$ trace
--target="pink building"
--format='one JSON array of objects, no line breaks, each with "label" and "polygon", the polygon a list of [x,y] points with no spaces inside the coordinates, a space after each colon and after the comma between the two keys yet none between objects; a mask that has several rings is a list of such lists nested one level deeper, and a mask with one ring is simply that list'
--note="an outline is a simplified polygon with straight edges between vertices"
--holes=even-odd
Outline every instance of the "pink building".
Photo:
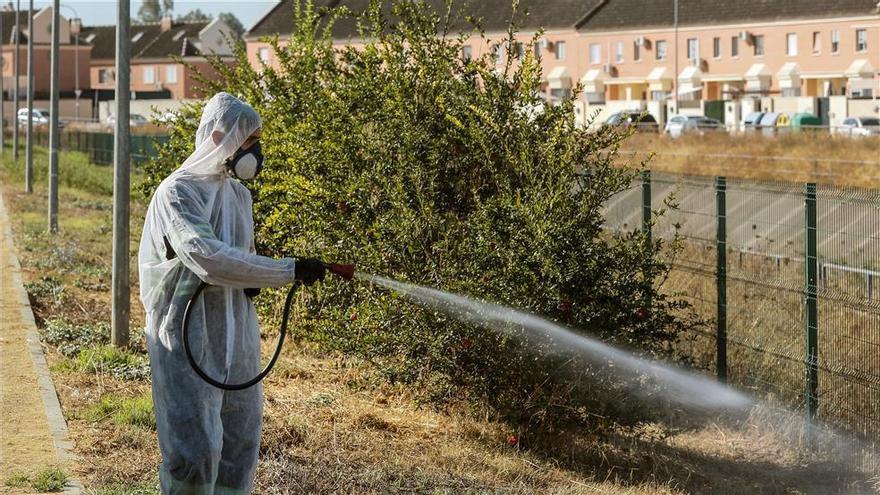
[{"label": "pink building", "polygon": [[[216,54],[227,58],[232,63],[232,51],[222,34],[231,32],[227,25],[218,19],[200,22],[174,22],[168,17],[160,22],[132,25],[130,29],[131,39],[131,90],[135,92],[166,92],[175,100],[201,97],[194,71],[172,57],[176,56],[193,65],[201,72],[210,77],[212,73],[210,66],[205,59],[205,54]],[[97,26],[83,29],[84,40],[91,45],[90,87],[99,90],[113,90],[115,86],[115,46],[116,26]]]},{"label": "pink building", "polygon": [[[523,0],[519,5],[530,13],[522,19],[521,43],[528,43],[537,28],[545,32],[535,49],[541,60],[547,98],[552,101],[582,84],[583,93],[577,109],[584,124],[588,115],[599,112],[598,122],[615,110],[647,110],[662,120],[675,113],[705,114],[735,124],[749,111],[811,112],[834,126],[850,115],[878,115],[880,90],[880,4],[875,0],[622,0]],[[511,11],[509,0],[468,3],[469,14],[482,18],[486,39],[475,37],[465,46],[466,55],[475,56],[498,49],[499,64],[505,63],[497,42],[504,38]],[[292,31],[293,0],[283,0],[251,28],[246,37],[250,62],[256,66],[262,61],[273,63],[271,50],[262,37],[274,34],[287,35]],[[340,43],[359,42],[353,22],[340,24],[333,33]],[[355,12],[364,11],[366,0],[329,2],[346,5]]]}]

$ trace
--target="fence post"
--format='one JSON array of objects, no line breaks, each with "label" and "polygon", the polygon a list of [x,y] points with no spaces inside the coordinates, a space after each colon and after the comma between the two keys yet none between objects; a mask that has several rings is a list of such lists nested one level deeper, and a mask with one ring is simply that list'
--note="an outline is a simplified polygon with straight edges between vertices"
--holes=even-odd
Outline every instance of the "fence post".
[{"label": "fence post", "polygon": [[805,330],[806,346],[805,350],[806,378],[805,390],[806,406],[806,424],[807,438],[809,442],[812,423],[816,416],[818,405],[817,391],[818,387],[818,351],[817,338],[818,322],[817,299],[817,199],[815,183],[806,183],[805,188],[805,299]]},{"label": "fence post", "polygon": [[651,182],[651,170],[646,170],[642,172],[642,228],[651,242],[652,238],[651,225],[652,215],[652,205]]},{"label": "fence post", "polygon": [[727,267],[726,216],[726,177],[716,177],[715,186],[717,221],[716,244],[716,256],[717,318],[717,353],[716,364],[718,380],[722,383],[727,383],[727,301],[726,278]]}]

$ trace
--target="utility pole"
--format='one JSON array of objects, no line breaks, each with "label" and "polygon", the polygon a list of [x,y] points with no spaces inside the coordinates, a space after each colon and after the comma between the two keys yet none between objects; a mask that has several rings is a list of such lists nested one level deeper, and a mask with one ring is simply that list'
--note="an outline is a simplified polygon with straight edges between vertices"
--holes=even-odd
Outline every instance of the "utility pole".
[{"label": "utility pole", "polygon": [[60,136],[59,121],[59,99],[60,93],[59,84],[60,78],[59,71],[60,39],[59,35],[60,27],[60,0],[54,0],[53,5],[51,52],[51,89],[49,142],[50,152],[48,193],[48,231],[53,234],[58,233],[58,195],[59,141]]},{"label": "utility pole", "polygon": [[678,0],[674,0],[674,64],[673,85],[674,113],[676,114],[680,113],[679,106],[678,83],[677,81],[679,72],[678,67],[679,50],[678,37]]},{"label": "utility pole", "polygon": [[129,217],[130,183],[130,110],[129,106],[130,92],[130,0],[118,0],[117,5],[116,60],[116,87],[115,91],[116,107],[115,136],[113,232],[112,291],[112,320],[111,343],[118,348],[128,345],[129,341],[130,289],[130,236]]},{"label": "utility pole", "polygon": [[[3,82],[5,69],[1,66],[5,64],[0,64],[0,153],[5,152],[5,107],[4,103],[5,99],[5,95]],[[2,57],[2,49],[6,40],[0,39],[0,60],[4,60]],[[3,33],[3,15],[0,13],[0,33]]]},{"label": "utility pole", "polygon": [[28,25],[27,68],[27,104],[28,114],[26,134],[26,193],[33,193],[33,96],[34,92],[33,87],[34,82],[33,71],[34,67],[33,62],[33,0],[29,0]]},{"label": "utility pole", "polygon": [[16,164],[19,157],[19,125],[18,121],[19,101],[20,71],[20,59],[19,55],[20,49],[20,0],[16,0],[16,4],[14,34],[15,38],[15,50],[13,58],[14,72],[14,79],[15,81],[13,91],[14,108],[13,121],[13,159]]}]

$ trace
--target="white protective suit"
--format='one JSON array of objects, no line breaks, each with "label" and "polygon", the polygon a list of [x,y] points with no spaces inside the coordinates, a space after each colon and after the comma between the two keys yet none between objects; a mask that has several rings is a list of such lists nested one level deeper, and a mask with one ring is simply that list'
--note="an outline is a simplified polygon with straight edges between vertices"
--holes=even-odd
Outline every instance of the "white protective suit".
[{"label": "white protective suit", "polygon": [[294,259],[277,260],[254,254],[252,200],[248,189],[226,174],[224,163],[262,123],[255,109],[226,93],[218,93],[206,104],[196,136],[196,148],[192,155],[157,188],[148,208],[139,253],[141,299],[147,314],[146,338],[152,369],[152,389],[160,448],[163,458],[159,479],[164,493],[208,494],[249,493],[252,489],[259,448],[262,413],[262,388],[259,384],[243,391],[225,391],[212,387],[196,375],[186,358],[181,337],[182,320],[186,304],[202,280],[211,284],[196,301],[190,320],[190,342],[194,357],[209,376],[228,383],[241,383],[260,372],[260,336],[254,307],[242,289],[287,285],[294,280]]}]

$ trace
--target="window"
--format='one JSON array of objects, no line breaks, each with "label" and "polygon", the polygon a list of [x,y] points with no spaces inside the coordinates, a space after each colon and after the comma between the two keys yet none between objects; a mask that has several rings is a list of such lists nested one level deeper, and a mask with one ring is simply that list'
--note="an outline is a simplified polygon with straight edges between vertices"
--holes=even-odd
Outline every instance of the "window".
[{"label": "window", "polygon": [[638,61],[641,59],[640,54],[641,45],[639,41],[640,40],[635,40],[633,44],[633,60]]},{"label": "window", "polygon": [[865,29],[856,29],[856,51],[861,52],[866,51],[868,47],[867,30]]},{"label": "window", "polygon": [[597,64],[601,63],[601,48],[600,44],[594,43],[590,45],[590,62],[593,64]]},{"label": "window", "polygon": [[665,40],[659,40],[656,42],[655,53],[656,60],[665,60],[667,53],[667,44]]},{"label": "window", "polygon": [[738,48],[739,40],[738,36],[733,36],[731,39],[731,57],[738,57]]},{"label": "window", "polygon": [[564,60],[566,56],[566,44],[563,40],[555,43],[555,56],[557,60]]},{"label": "window", "polygon": [[812,52],[815,54],[819,54],[821,51],[821,39],[820,32],[812,32]]},{"label": "window", "polygon": [[153,66],[143,67],[143,82],[146,84],[150,84],[155,83],[155,70]]},{"label": "window", "polygon": [[604,91],[600,92],[585,92],[585,100],[589,103],[605,103],[605,95]]},{"label": "window", "polygon": [[615,51],[616,49],[615,60],[616,62],[620,63],[624,61],[624,44],[622,41],[618,41],[617,43],[616,41],[616,46]]},{"label": "window", "polygon": [[667,91],[651,91],[651,97],[652,101],[662,101],[666,100],[669,96],[670,93]]},{"label": "window", "polygon": [[721,38],[719,37],[714,37],[713,40],[713,57],[716,58],[720,58],[721,56]]},{"label": "window", "polygon": [[472,48],[470,45],[466,45],[462,47],[462,51],[461,55],[463,60],[466,61],[470,61],[472,58]]},{"label": "window", "polygon": [[267,63],[269,62],[269,48],[264,47],[259,49],[258,54],[260,61]]},{"label": "window", "polygon": [[533,52],[535,60],[540,62],[543,58],[542,54],[542,50],[540,45],[539,43],[533,45]]},{"label": "window", "polygon": [[165,67],[165,82],[173,84],[173,83],[177,83],[177,66],[173,65],[169,65]]},{"label": "window", "polygon": [[99,83],[104,84],[112,83],[115,79],[115,74],[113,69],[99,69],[98,73]]},{"label": "window", "polygon": [[755,35],[754,38],[754,56],[764,56],[764,35]]},{"label": "window", "polygon": [[788,33],[786,36],[786,54],[789,56],[796,56],[798,52],[797,47],[797,37],[796,33]]},{"label": "window", "polygon": [[500,44],[496,44],[492,46],[493,56],[494,54],[494,60],[496,64],[500,64],[502,62],[503,56],[502,47]]},{"label": "window", "polygon": [[786,97],[797,97],[801,96],[801,92],[800,88],[785,88],[781,89],[781,96]]},{"label": "window", "polygon": [[699,53],[698,40],[694,38],[689,38],[691,39],[687,39],[687,58],[692,61],[699,58]]},{"label": "window", "polygon": [[831,30],[831,53],[838,53],[839,51],[840,39],[839,30]]},{"label": "window", "polygon": [[516,42],[515,45],[515,50],[516,56],[519,60],[520,59],[524,58],[525,52],[525,47],[523,43],[521,42]]}]

